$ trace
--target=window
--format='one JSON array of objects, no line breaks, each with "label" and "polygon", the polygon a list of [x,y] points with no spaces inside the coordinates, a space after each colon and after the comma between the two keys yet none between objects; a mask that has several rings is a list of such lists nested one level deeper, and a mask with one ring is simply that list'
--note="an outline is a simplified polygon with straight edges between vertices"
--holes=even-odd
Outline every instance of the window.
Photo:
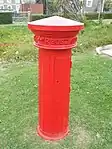
[{"label": "window", "polygon": [[94,0],[87,0],[86,3],[86,7],[92,7],[93,1]]},{"label": "window", "polygon": [[11,3],[11,0],[7,0],[7,3]]},{"label": "window", "polygon": [[7,7],[8,10],[11,10],[12,8],[11,4],[10,6],[9,4]]},{"label": "window", "polygon": [[20,7],[20,5],[17,5],[16,8],[17,13],[19,13]]},{"label": "window", "polygon": [[0,10],[3,10],[4,8],[4,6],[2,5],[0,5]]}]

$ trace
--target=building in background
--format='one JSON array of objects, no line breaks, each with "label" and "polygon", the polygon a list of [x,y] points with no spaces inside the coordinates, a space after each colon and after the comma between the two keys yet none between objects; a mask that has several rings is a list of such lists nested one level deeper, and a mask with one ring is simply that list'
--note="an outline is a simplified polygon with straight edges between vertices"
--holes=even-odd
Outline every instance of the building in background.
[{"label": "building in background", "polygon": [[31,13],[36,14],[36,13],[39,14],[43,14],[43,4],[42,0],[22,0],[21,2],[20,11],[22,12],[26,12],[30,11]]},{"label": "building in background", "polygon": [[8,11],[6,10],[13,11],[19,12],[19,11],[21,3],[21,1],[19,0],[0,0],[0,11],[6,11],[4,10]]},{"label": "building in background", "polygon": [[[99,12],[99,11],[103,12],[103,9],[105,0],[83,0],[84,8],[83,7],[84,11],[85,12],[89,12],[87,13],[91,12],[89,13],[94,12]],[[102,9],[101,11],[101,7],[102,5]]]},{"label": "building in background", "polygon": [[38,1],[34,0],[0,0],[0,12],[8,11],[12,11],[16,13],[23,12],[31,11],[33,13],[43,14],[43,5],[42,0],[36,0]]},{"label": "building in background", "polygon": [[43,14],[43,4],[30,4],[24,3],[26,4],[21,4],[20,7],[20,12],[28,12],[29,11],[34,14]]}]

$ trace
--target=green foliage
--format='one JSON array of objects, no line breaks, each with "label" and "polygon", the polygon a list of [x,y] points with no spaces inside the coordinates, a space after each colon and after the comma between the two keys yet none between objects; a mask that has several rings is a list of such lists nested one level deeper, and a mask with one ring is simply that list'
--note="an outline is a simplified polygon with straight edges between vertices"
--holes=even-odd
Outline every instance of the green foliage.
[{"label": "green foliage", "polygon": [[31,16],[32,20],[33,21],[46,18],[51,17],[56,15],[60,16],[64,16],[61,14],[53,13],[55,14],[49,15],[45,15],[41,14],[43,15],[37,14],[32,14],[32,18]]},{"label": "green foliage", "polygon": [[104,13],[103,15],[103,19],[112,19],[112,13]]},{"label": "green foliage", "polygon": [[[3,44],[7,43],[9,45],[7,46],[2,46],[0,45],[0,59],[10,61],[16,60],[16,61],[28,59],[26,60],[36,60],[37,58],[37,50],[33,45],[33,36],[31,32],[30,32],[26,26],[13,26],[9,25],[11,26],[5,25],[7,26],[0,26],[0,44],[4,45]],[[12,45],[13,42],[16,45]]]},{"label": "green foliage", "polygon": [[51,14],[55,13],[59,11],[58,9],[58,5],[59,1],[57,0],[50,0],[52,1],[48,1],[48,13]]},{"label": "green foliage", "polygon": [[[46,18],[57,15],[63,17],[70,19],[74,20],[73,19],[75,20],[74,15],[70,14],[65,11],[63,12],[65,13],[54,13],[51,15],[44,15],[32,14],[32,21],[33,21],[41,19]],[[85,20],[81,20],[79,21],[83,21]],[[78,21],[78,20],[77,19],[77,21]]]},{"label": "green foliage", "polygon": [[0,24],[12,24],[12,12],[0,12]]},{"label": "green foliage", "polygon": [[42,15],[38,14],[32,14],[32,18],[31,16],[32,20],[33,21],[45,18],[50,17],[50,15],[46,15],[40,14]]},{"label": "green foliage", "polygon": [[[51,15],[44,15],[32,14],[32,21],[33,21],[45,18],[50,17],[56,15],[71,19],[75,19],[74,16],[73,16],[70,14],[65,12],[64,14],[59,14],[55,13]],[[98,15],[100,14],[96,13],[86,13],[82,20],[81,21],[85,23],[87,20],[97,20],[98,19]],[[101,13],[101,19],[112,19],[112,13]]]},{"label": "green foliage", "polygon": [[85,54],[85,51],[92,50],[94,50],[96,47],[105,45],[110,44],[112,43],[112,25],[109,25],[99,24],[99,22],[98,22],[91,21],[87,23],[85,27],[85,30],[81,33],[81,37],[80,35],[78,39],[78,44],[76,49],[72,50],[75,52],[77,51],[78,52],[84,52]]},{"label": "green foliage", "polygon": [[105,0],[104,7],[104,11],[108,11],[112,10],[112,0]]},{"label": "green foliage", "polygon": [[98,13],[85,13],[85,18],[86,16],[87,20],[94,20],[98,19]]},{"label": "green foliage", "polygon": [[[96,13],[86,13],[85,15],[88,20],[97,20],[98,19],[98,15],[100,14]],[[112,13],[101,13],[101,18],[106,19],[112,19]]]}]

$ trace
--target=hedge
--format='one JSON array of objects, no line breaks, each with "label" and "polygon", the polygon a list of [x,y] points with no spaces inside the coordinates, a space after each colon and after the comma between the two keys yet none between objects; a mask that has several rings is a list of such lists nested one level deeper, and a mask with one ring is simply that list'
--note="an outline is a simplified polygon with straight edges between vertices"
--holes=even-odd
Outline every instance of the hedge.
[{"label": "hedge", "polygon": [[12,12],[0,12],[0,24],[12,24]]},{"label": "hedge", "polygon": [[32,14],[32,18],[31,16],[32,20],[32,21],[39,20],[45,18],[50,17],[50,15],[36,14]]},{"label": "hedge", "polygon": [[112,19],[112,13],[104,13],[103,16],[104,19]]},{"label": "hedge", "polygon": [[[99,13],[86,13],[85,15],[88,20],[97,20],[98,18]],[[101,18],[106,19],[112,19],[112,13],[101,13]]]},{"label": "hedge", "polygon": [[[32,21],[39,20],[44,18],[53,17],[51,16],[56,16],[58,14],[48,15],[43,14],[45,15],[41,14],[32,14],[32,18],[31,16],[32,20]],[[63,15],[59,14],[58,15],[63,17]]]},{"label": "hedge", "polygon": [[[100,14],[97,13],[85,13],[85,15],[88,21],[89,20],[97,20],[98,19],[98,15]],[[32,14],[32,21],[33,21],[45,18],[53,16],[54,15],[44,15]],[[112,19],[112,13],[101,13],[101,17],[104,19]],[[62,15],[61,14],[61,16],[62,16]]]}]

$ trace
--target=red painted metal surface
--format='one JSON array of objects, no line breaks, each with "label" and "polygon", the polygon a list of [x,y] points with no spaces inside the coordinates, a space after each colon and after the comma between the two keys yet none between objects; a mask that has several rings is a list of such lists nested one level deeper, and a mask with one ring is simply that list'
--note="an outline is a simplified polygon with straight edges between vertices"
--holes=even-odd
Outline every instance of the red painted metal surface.
[{"label": "red painted metal surface", "polygon": [[71,55],[71,49],[76,46],[77,40],[77,36],[80,30],[83,29],[83,25],[84,24],[60,17],[55,16],[49,18],[36,21],[30,22],[28,24],[29,29],[34,33],[34,45],[39,48],[39,94],[38,92],[39,98],[39,115],[38,134],[45,139],[50,140],[56,140],[64,138],[68,133],[69,129],[68,126],[69,121],[69,117],[70,87],[70,74],[72,66]]},{"label": "red painted metal surface", "polygon": [[70,66],[71,50],[69,49],[60,51],[57,57],[57,51],[55,50],[49,50],[39,49],[39,115],[39,129],[42,133],[43,135],[48,137],[54,139],[62,137],[63,135],[64,134],[68,132],[68,123],[69,105],[69,98],[70,74]]}]

